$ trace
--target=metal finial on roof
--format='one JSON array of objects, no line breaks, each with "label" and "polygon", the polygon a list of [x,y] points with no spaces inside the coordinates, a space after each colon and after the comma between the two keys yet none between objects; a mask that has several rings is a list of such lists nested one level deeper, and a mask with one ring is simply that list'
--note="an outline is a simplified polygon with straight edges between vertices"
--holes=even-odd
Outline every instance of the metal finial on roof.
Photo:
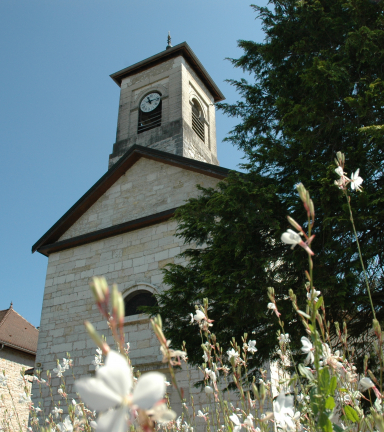
[{"label": "metal finial on roof", "polygon": [[10,307],[12,310],[13,306],[13,302],[11,301]]},{"label": "metal finial on roof", "polygon": [[170,49],[172,46],[171,42],[171,38],[170,31],[168,33],[167,41],[167,45],[166,49]]}]

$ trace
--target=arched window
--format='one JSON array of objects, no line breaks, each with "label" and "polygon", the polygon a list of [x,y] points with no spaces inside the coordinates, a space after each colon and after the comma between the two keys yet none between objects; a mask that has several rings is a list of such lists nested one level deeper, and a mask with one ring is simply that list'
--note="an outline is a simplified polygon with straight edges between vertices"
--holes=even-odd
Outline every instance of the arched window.
[{"label": "arched window", "polygon": [[205,141],[205,129],[203,120],[204,118],[202,110],[200,105],[198,101],[194,98],[193,100],[192,98],[192,128],[193,130],[204,143]]},{"label": "arched window", "polygon": [[138,314],[143,313],[140,309],[141,306],[153,306],[157,304],[156,298],[150,291],[144,290],[138,290],[130,294],[124,299],[125,311],[125,316],[129,316]]},{"label": "arched window", "polygon": [[139,107],[138,133],[141,133],[156,127],[161,126],[162,114],[162,103],[161,94],[158,92],[153,92],[146,95],[141,101]]}]

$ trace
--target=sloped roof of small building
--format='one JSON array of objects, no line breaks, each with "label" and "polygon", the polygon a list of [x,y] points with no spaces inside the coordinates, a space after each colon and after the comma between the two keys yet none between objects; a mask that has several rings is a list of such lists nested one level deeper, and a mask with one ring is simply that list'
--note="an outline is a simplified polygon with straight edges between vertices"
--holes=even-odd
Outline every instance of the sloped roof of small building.
[{"label": "sloped roof of small building", "polygon": [[37,350],[38,337],[39,331],[23,317],[14,310],[12,304],[11,304],[10,308],[5,310],[0,310],[0,343],[18,350],[32,354],[36,354]]}]

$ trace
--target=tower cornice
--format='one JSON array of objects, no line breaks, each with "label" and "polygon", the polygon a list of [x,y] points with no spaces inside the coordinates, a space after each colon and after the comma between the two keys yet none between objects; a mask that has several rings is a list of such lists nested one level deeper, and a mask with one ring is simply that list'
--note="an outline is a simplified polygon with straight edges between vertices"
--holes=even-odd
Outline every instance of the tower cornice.
[{"label": "tower cornice", "polygon": [[135,64],[110,75],[110,76],[120,87],[123,79],[141,72],[153,67],[175,57],[181,56],[185,59],[213,96],[215,102],[223,101],[225,98],[223,94],[213,80],[192,50],[186,42],[183,42]]}]

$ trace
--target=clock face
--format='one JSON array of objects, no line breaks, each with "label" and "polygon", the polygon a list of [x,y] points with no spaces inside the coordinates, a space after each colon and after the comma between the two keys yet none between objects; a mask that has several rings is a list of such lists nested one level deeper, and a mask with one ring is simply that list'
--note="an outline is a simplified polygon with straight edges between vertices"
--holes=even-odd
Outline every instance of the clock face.
[{"label": "clock face", "polygon": [[140,106],[141,111],[146,112],[150,112],[154,110],[159,104],[161,100],[161,97],[159,93],[150,93],[141,101]]}]

